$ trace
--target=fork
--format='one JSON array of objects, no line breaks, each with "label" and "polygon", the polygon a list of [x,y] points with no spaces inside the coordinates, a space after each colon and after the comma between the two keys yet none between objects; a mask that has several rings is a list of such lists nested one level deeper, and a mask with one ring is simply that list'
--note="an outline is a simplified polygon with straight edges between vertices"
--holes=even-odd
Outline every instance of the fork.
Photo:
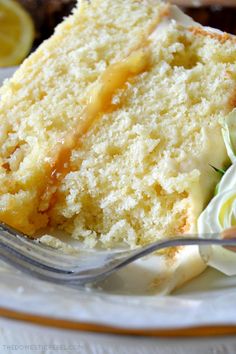
[{"label": "fork", "polygon": [[79,250],[78,255],[74,255],[66,254],[46,245],[42,244],[37,240],[30,239],[25,235],[5,224],[0,223],[0,259],[14,267],[37,278],[51,282],[67,285],[82,285],[100,280],[123,267],[136,260],[152,253],[166,248],[193,245],[214,245],[230,247],[236,246],[236,228],[231,229],[231,237],[235,235],[235,238],[223,239],[221,233],[208,234],[204,234],[204,238],[197,238],[196,234],[188,235],[188,237],[181,237],[177,236],[167,239],[161,240],[143,247],[138,247],[135,249],[101,251],[97,250]]}]

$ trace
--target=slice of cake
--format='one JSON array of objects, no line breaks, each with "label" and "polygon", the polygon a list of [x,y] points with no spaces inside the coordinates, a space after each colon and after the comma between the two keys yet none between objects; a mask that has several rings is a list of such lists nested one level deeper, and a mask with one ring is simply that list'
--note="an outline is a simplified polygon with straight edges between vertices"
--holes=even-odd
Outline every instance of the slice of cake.
[{"label": "slice of cake", "polygon": [[0,219],[5,222],[28,234],[32,234],[38,229],[47,225],[49,221],[47,209],[50,203],[51,191],[47,191],[47,186],[54,168],[54,164],[65,137],[70,131],[84,119],[83,112],[88,103],[91,93],[102,74],[111,65],[124,59],[134,50],[139,47],[158,24],[166,13],[168,6],[153,0],[141,1],[127,1],[97,0],[90,2],[84,0],[79,2],[79,6],[69,18],[57,28],[55,34],[27,59],[11,80],[4,85],[1,90],[0,117],[0,145]]},{"label": "slice of cake", "polygon": [[156,0],[130,1],[95,0],[90,2],[80,1],[73,15],[57,28],[55,34],[27,59],[11,80],[1,88],[0,123],[1,127],[0,214],[1,220],[30,235],[47,226],[62,229],[75,238],[82,239],[92,247],[98,243],[110,248],[124,241],[132,247],[151,242],[164,236],[195,232],[197,218],[211,196],[219,177],[212,167],[223,168],[228,162],[218,119],[226,116],[235,107],[236,73],[236,46],[234,37],[212,31],[191,23],[179,21],[180,11]]},{"label": "slice of cake", "polygon": [[74,148],[71,154],[69,163],[70,167],[61,180],[49,213],[51,225],[62,228],[75,238],[83,238],[88,244],[93,245],[99,240],[107,248],[124,241],[133,246],[153,242],[164,235],[172,236],[179,234],[196,232],[196,222],[199,215],[212,195],[219,176],[211,166],[222,168],[229,163],[222,137],[219,119],[227,115],[235,106],[236,72],[236,50],[235,39],[227,35],[210,32],[196,26],[187,28],[175,21],[164,20],[143,44],[142,51],[148,56],[148,66],[140,73],[129,79],[124,86],[117,90],[112,97],[108,112],[104,112],[80,140],[78,148]]}]

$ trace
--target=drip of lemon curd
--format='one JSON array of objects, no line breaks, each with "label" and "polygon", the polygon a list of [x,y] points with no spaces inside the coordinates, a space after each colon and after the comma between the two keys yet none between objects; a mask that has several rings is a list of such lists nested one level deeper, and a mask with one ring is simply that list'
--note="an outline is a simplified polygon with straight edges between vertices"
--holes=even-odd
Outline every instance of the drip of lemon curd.
[{"label": "drip of lemon curd", "polygon": [[46,212],[56,203],[56,192],[60,181],[70,169],[69,162],[71,154],[73,149],[79,146],[81,137],[86,134],[93,124],[99,117],[103,113],[109,110],[113,110],[117,108],[117,105],[112,103],[112,97],[117,90],[123,87],[131,78],[144,72],[148,69],[150,62],[150,52],[146,48],[142,48],[133,52],[126,58],[119,62],[113,64],[108,67],[101,76],[94,88],[91,92],[87,101],[88,102],[80,117],[82,122],[73,127],[61,142],[58,143],[53,153],[53,161],[50,165],[51,174],[46,188],[41,197],[41,203],[39,209],[40,212]]}]

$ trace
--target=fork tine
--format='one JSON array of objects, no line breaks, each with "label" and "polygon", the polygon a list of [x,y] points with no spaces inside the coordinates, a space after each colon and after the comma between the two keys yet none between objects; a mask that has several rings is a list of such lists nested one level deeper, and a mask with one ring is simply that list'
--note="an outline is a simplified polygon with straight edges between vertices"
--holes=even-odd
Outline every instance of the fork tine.
[{"label": "fork tine", "polygon": [[0,223],[0,258],[11,265],[24,272],[42,279],[53,282],[75,286],[99,280],[109,275],[113,272],[138,259],[159,250],[170,247],[176,247],[190,245],[207,245],[236,246],[236,239],[221,239],[219,233],[203,235],[209,238],[197,238],[195,234],[182,237],[174,237],[161,240],[149,245],[132,250],[118,251],[108,251],[104,252],[87,250],[81,250],[77,257],[70,255],[61,253],[54,249],[39,243],[37,240],[30,239],[25,235],[12,228],[5,224]]}]

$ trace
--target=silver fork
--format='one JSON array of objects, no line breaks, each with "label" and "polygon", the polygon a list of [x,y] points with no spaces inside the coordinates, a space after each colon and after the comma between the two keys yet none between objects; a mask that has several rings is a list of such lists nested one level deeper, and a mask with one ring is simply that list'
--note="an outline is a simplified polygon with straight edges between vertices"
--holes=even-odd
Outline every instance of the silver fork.
[{"label": "silver fork", "polygon": [[69,255],[42,244],[36,240],[32,240],[7,225],[0,223],[0,259],[20,270],[37,278],[56,283],[68,285],[81,285],[94,282],[102,279],[114,272],[134,261],[151,253],[165,248],[192,245],[214,245],[231,247],[236,246],[236,231],[235,238],[227,239],[222,239],[219,233],[203,235],[206,238],[196,238],[198,235],[188,235],[188,237],[176,237],[155,242],[144,247],[139,247],[133,250],[103,251],[83,250],[79,251],[78,256]]}]

